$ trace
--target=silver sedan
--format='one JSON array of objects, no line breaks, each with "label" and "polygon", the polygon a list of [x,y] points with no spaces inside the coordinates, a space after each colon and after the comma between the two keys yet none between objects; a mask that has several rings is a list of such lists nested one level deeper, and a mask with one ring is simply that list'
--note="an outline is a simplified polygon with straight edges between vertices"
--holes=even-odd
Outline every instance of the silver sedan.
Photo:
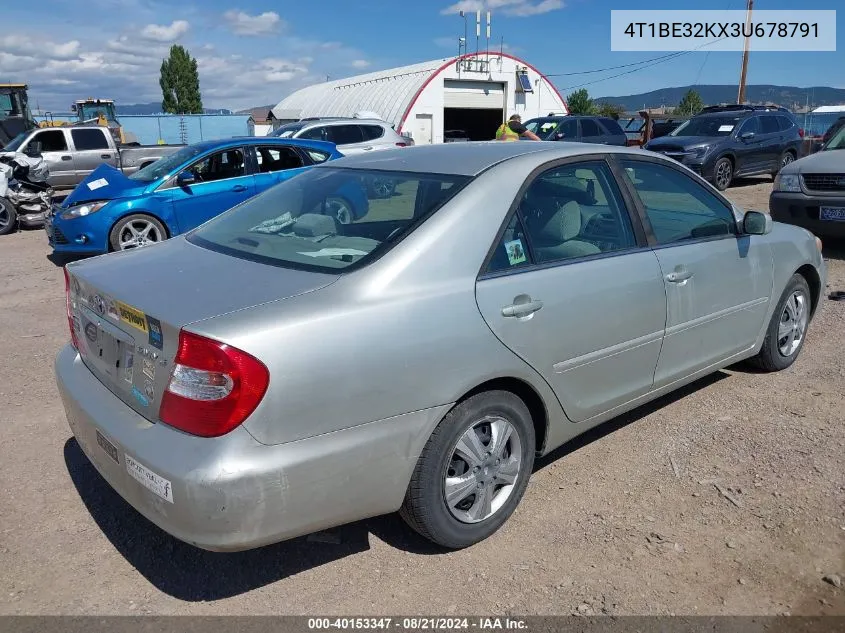
[{"label": "silver sedan", "polygon": [[[566,143],[467,143],[416,147],[342,159],[301,174],[180,237],[139,250],[67,265],[67,314],[72,342],[58,354],[55,370],[68,421],[81,448],[108,483],[145,517],[174,536],[202,548],[221,551],[248,549],[363,518],[398,511],[420,534],[448,548],[466,547],[491,535],[507,520],[525,493],[535,459],[592,427],[730,364],[746,360],[767,371],[784,370],[798,357],[827,276],[819,240],[804,229],[775,223],[765,214],[740,211],[703,180],[672,160],[641,150]],[[369,199],[366,216],[340,226],[325,210],[387,178],[396,186],[392,197]]]}]

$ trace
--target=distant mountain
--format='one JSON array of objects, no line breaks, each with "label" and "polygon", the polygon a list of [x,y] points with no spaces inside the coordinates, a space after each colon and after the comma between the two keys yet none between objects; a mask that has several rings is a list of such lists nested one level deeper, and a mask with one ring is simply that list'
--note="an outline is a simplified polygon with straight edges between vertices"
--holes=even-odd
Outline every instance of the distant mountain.
[{"label": "distant mountain", "polygon": [[[149,115],[162,113],[161,102],[123,105],[116,105],[116,111],[118,115]],[[203,110],[207,114],[232,114],[231,110],[225,109],[213,109],[207,108]]]},{"label": "distant mountain", "polygon": [[[725,103],[736,103],[738,85],[705,85],[665,88],[645,93],[627,96],[596,97],[596,101],[617,104],[632,112],[647,108],[672,107],[677,105],[685,93],[690,89],[697,90],[705,104],[710,105]],[[747,100],[751,103],[774,103],[792,109],[803,108],[809,102],[811,108],[820,106],[845,104],[845,90],[829,87],[819,87],[803,88],[788,86],[766,85],[748,85],[746,89]]]}]

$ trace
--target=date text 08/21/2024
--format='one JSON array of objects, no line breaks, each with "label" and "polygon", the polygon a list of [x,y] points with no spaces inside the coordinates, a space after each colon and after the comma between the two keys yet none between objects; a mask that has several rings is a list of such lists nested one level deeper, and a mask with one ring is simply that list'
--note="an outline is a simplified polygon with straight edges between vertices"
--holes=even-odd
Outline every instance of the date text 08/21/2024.
[{"label": "date text 08/21/2024", "polygon": [[354,618],[308,618],[308,630],[359,630],[378,629],[387,630],[391,629],[414,630],[477,630],[481,631],[494,630],[523,630],[527,628],[527,623],[520,619],[489,617],[468,618],[464,617],[403,617],[399,618],[381,617],[358,617]]}]

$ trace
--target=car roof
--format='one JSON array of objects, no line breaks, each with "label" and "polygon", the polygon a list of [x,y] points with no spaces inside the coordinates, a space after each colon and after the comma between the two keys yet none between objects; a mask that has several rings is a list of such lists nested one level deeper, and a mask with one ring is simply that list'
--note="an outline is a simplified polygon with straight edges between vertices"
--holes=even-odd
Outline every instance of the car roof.
[{"label": "car roof", "polygon": [[285,138],[266,136],[237,136],[232,138],[203,141],[191,145],[203,151],[231,146],[248,145],[282,145],[302,147],[307,147],[325,150],[331,152],[336,151],[336,147],[334,143],[324,141],[305,139]]},{"label": "car roof", "polygon": [[[635,153],[627,147],[579,143],[563,143],[536,141],[503,142],[499,141],[472,141],[474,142],[425,145],[392,149],[344,157],[331,163],[332,167],[454,175],[475,176],[504,161],[531,154],[540,155],[537,160],[543,162],[573,156],[609,153]],[[323,163],[318,168],[327,167],[328,163]],[[637,148],[636,152],[643,152]]]}]

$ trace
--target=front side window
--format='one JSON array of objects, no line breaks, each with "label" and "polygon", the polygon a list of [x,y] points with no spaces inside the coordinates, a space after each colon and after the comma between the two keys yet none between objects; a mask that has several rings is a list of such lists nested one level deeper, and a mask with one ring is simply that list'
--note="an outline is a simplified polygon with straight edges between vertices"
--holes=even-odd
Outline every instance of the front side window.
[{"label": "front side window", "polygon": [[339,146],[344,145],[359,143],[363,142],[364,138],[362,134],[361,127],[357,125],[336,125],[329,126],[327,131],[328,135],[328,140]]},{"label": "front side window", "polygon": [[657,242],[662,245],[704,238],[735,235],[737,231],[735,219],[731,208],[693,179],[671,167],[651,162],[623,160],[622,164],[644,208]]},{"label": "front side window", "polygon": [[237,147],[213,154],[203,159],[189,168],[189,171],[193,173],[198,183],[210,182],[240,177],[246,175],[243,150]]},{"label": "front side window", "polygon": [[[609,168],[603,161],[591,161],[556,167],[538,176],[527,189],[518,207],[518,212],[529,242],[534,263],[546,263],[612,252],[637,246],[630,218]],[[499,264],[506,262],[512,267],[523,264],[520,253],[514,254],[514,240],[521,240],[519,252],[526,251],[521,228],[514,226],[513,237],[506,234],[497,248],[500,253]]]},{"label": "front side window", "polygon": [[[208,222],[189,235],[188,239],[198,245],[241,258],[279,266],[331,272],[341,270],[376,257],[423,222],[470,181],[470,177],[356,169],[342,169],[323,166],[307,171],[272,188]],[[368,200],[368,183],[376,179],[391,180],[395,183],[395,194],[389,198]]]},{"label": "front side window", "polygon": [[71,130],[71,133],[74,146],[79,151],[94,150],[100,150],[109,149],[109,145],[104,133],[104,130],[100,128],[94,129],[88,128],[84,129]]},{"label": "front side window", "polygon": [[303,160],[292,148],[286,147],[262,147],[260,146],[256,148],[256,157],[259,173],[270,173],[303,167]]},{"label": "front side window", "polygon": [[57,130],[41,131],[35,135],[29,144],[41,142],[41,152],[58,152],[67,151],[68,147],[66,141],[63,131]]}]

